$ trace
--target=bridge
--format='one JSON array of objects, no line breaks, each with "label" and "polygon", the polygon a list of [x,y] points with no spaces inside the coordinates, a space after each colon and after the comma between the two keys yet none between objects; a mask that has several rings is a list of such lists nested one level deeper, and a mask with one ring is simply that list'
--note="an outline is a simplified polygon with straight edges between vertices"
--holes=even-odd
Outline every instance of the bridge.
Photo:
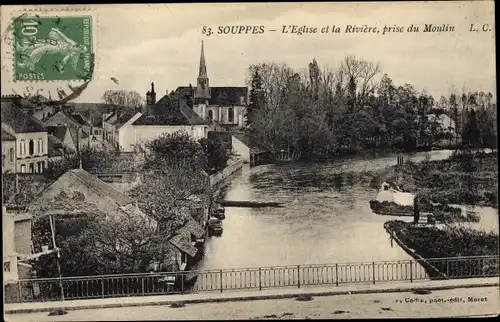
[{"label": "bridge", "polygon": [[61,300],[61,289],[64,289],[64,299],[89,299],[131,296],[161,295],[206,292],[222,292],[232,290],[261,290],[274,288],[328,285],[371,284],[404,281],[408,282],[459,279],[499,276],[499,254],[489,256],[481,256],[438,258],[425,259],[428,265],[432,265],[433,269],[424,268],[418,260],[385,261],[379,262],[345,263],[246,268],[199,271],[189,271],[87,276],[20,280],[11,285],[13,290],[19,292],[12,303],[51,301]]}]

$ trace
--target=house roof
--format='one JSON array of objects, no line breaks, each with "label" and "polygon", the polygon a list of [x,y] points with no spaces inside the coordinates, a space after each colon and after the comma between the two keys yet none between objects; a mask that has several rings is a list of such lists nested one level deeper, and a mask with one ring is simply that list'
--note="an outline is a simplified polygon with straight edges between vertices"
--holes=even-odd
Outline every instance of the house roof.
[{"label": "house roof", "polygon": [[137,114],[136,112],[132,111],[128,111],[119,116],[114,123],[116,129],[118,129],[126,123],[133,117]]},{"label": "house roof", "polygon": [[63,154],[62,149],[64,149],[64,145],[63,142],[53,135],[49,133],[48,138],[48,155],[49,157],[53,157],[62,156]]},{"label": "house roof", "polygon": [[[51,127],[60,126],[67,127],[70,132],[71,135],[74,142],[76,143],[78,139],[78,130],[83,125],[81,125],[71,116],[67,113],[60,111],[59,112],[53,115],[49,118],[44,123],[46,127]],[[53,119],[57,116],[55,115],[60,115],[64,117],[68,122],[67,124],[63,124],[55,123]],[[86,131],[82,129],[80,133],[80,139],[84,139],[88,137],[89,135]]]},{"label": "house roof", "polygon": [[88,126],[91,124],[85,120],[80,113],[73,113],[72,115],[71,113],[71,118],[76,121],[79,125],[84,126]]},{"label": "house roof", "polygon": [[[210,98],[206,99],[210,105],[230,106],[237,105],[247,105],[248,95],[248,87],[210,87]],[[179,87],[178,86],[177,91],[185,95],[194,97],[194,91],[197,89],[187,86]],[[241,97],[245,98],[242,104]]]},{"label": "house roof", "polygon": [[1,140],[4,141],[14,141],[17,139],[12,135],[7,132],[7,131],[2,128],[1,131]]},{"label": "house roof", "polygon": [[193,219],[189,219],[187,223],[185,224],[184,228],[197,238],[199,238],[203,236],[205,232],[202,226],[199,224]]},{"label": "house roof", "polygon": [[98,127],[102,126],[103,117],[102,116],[103,114],[111,112],[114,108],[119,108],[118,106],[109,104],[101,103],[70,103],[65,105],[72,108],[75,112],[80,114],[83,118],[85,120],[94,127]]},{"label": "house roof", "polygon": [[8,125],[17,133],[25,133],[42,132],[46,131],[44,126],[40,121],[24,112],[14,104],[10,102],[1,102],[1,114],[2,122],[4,122]]},{"label": "house roof", "polygon": [[116,203],[121,206],[125,206],[132,203],[132,199],[127,196],[106,183],[95,176],[86,171],[82,169],[74,169],[67,171],[72,175],[78,178],[84,185],[93,190],[101,197],[107,197]]},{"label": "house roof", "polygon": [[232,136],[234,137],[238,140],[244,144],[251,150],[256,153],[266,152],[264,150],[257,146],[251,143],[251,141],[249,137],[243,133],[234,133],[233,131]]},{"label": "house roof", "polygon": [[38,217],[48,215],[78,216],[89,214],[91,212],[102,213],[95,204],[89,201],[81,191],[67,191],[62,189],[50,199],[46,198],[37,199],[29,205],[28,210]]},{"label": "house roof", "polygon": [[[3,204],[9,208],[25,208],[48,187],[56,180],[47,177],[42,174],[3,174]],[[18,190],[15,189],[16,181],[17,180]]]},{"label": "house roof", "polygon": [[147,220],[149,224],[152,228],[156,229],[157,225],[157,221],[153,218],[147,215],[142,211],[140,210],[136,204],[131,203],[121,208],[123,211],[137,217],[141,217]]},{"label": "house roof", "polygon": [[162,125],[171,126],[194,125],[205,125],[211,122],[207,120],[204,120],[189,107],[184,99],[180,98],[176,98],[169,95],[165,95],[154,105],[148,107],[148,113],[143,115],[136,120],[132,125]]},{"label": "house roof", "polygon": [[47,126],[51,126],[62,125],[60,124],[53,124],[53,119],[57,116],[63,116],[65,120],[67,120],[70,124],[77,128],[81,126],[69,113],[61,111],[58,112],[48,118],[44,123]]},{"label": "house roof", "polygon": [[111,114],[109,114],[105,119],[104,117],[104,122],[109,122],[111,119],[112,118],[118,114],[115,112],[111,112]]},{"label": "house roof", "polygon": [[198,249],[191,244],[191,232],[190,232],[186,229],[180,229],[173,237],[168,240],[170,244],[171,244],[176,247],[176,248],[182,252],[187,254],[192,257],[196,256]]}]

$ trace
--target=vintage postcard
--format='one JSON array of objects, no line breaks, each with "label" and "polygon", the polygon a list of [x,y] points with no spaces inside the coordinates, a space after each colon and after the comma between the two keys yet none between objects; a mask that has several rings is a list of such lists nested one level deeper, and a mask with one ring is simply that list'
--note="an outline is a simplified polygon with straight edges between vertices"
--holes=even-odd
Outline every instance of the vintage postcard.
[{"label": "vintage postcard", "polygon": [[262,319],[309,319],[483,317],[500,314],[496,65],[494,1],[406,2],[110,4],[96,5],[14,5],[1,7],[1,109],[4,320],[11,321],[84,321]]}]

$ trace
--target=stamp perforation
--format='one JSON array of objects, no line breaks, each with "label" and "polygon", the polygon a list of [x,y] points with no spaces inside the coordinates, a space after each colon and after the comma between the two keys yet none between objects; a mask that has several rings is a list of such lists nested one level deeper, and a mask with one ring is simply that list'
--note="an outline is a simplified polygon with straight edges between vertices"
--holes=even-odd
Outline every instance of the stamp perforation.
[{"label": "stamp perforation", "polygon": [[[8,30],[11,40],[9,45],[14,46],[15,32],[14,24],[15,20],[22,16],[37,13],[43,14],[45,16],[50,15],[51,12],[55,15],[62,12],[76,13],[80,13],[83,15],[90,15],[92,18],[92,28],[91,35],[92,39],[93,69],[91,79],[80,78],[82,79],[73,78],[75,79],[53,80],[40,79],[22,80],[16,80],[15,74],[16,64],[14,47],[10,52],[10,57],[12,61],[11,79],[6,80],[9,83],[25,83],[29,84],[38,83],[56,83],[60,82],[71,83],[76,83],[78,84],[97,79],[97,69],[98,61],[97,57],[98,45],[98,39],[97,35],[98,25],[97,13],[94,9],[87,7],[79,7],[75,8],[74,6],[65,8],[55,7],[48,7],[29,8],[21,8],[14,10],[11,14],[10,21],[11,25],[10,30]],[[9,55],[8,51],[4,54]]]}]

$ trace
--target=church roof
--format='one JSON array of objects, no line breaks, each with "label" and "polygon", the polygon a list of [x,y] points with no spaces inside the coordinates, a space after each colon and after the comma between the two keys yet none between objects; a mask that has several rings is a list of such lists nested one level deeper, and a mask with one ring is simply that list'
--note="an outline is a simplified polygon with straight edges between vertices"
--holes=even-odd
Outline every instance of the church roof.
[{"label": "church roof", "polygon": [[148,107],[148,113],[143,115],[134,122],[133,125],[164,125],[171,126],[194,125],[202,125],[209,124],[209,121],[204,120],[190,108],[182,98],[174,98],[169,95],[165,95],[154,105]]},{"label": "church roof", "polygon": [[[227,86],[223,87],[210,87],[210,91],[211,97],[206,99],[210,105],[225,106],[242,105],[246,105],[248,101],[248,87],[234,87]],[[194,96],[195,88],[187,86],[177,87],[177,92],[181,93],[186,96]],[[243,98],[243,103],[242,100],[242,96]]]}]

